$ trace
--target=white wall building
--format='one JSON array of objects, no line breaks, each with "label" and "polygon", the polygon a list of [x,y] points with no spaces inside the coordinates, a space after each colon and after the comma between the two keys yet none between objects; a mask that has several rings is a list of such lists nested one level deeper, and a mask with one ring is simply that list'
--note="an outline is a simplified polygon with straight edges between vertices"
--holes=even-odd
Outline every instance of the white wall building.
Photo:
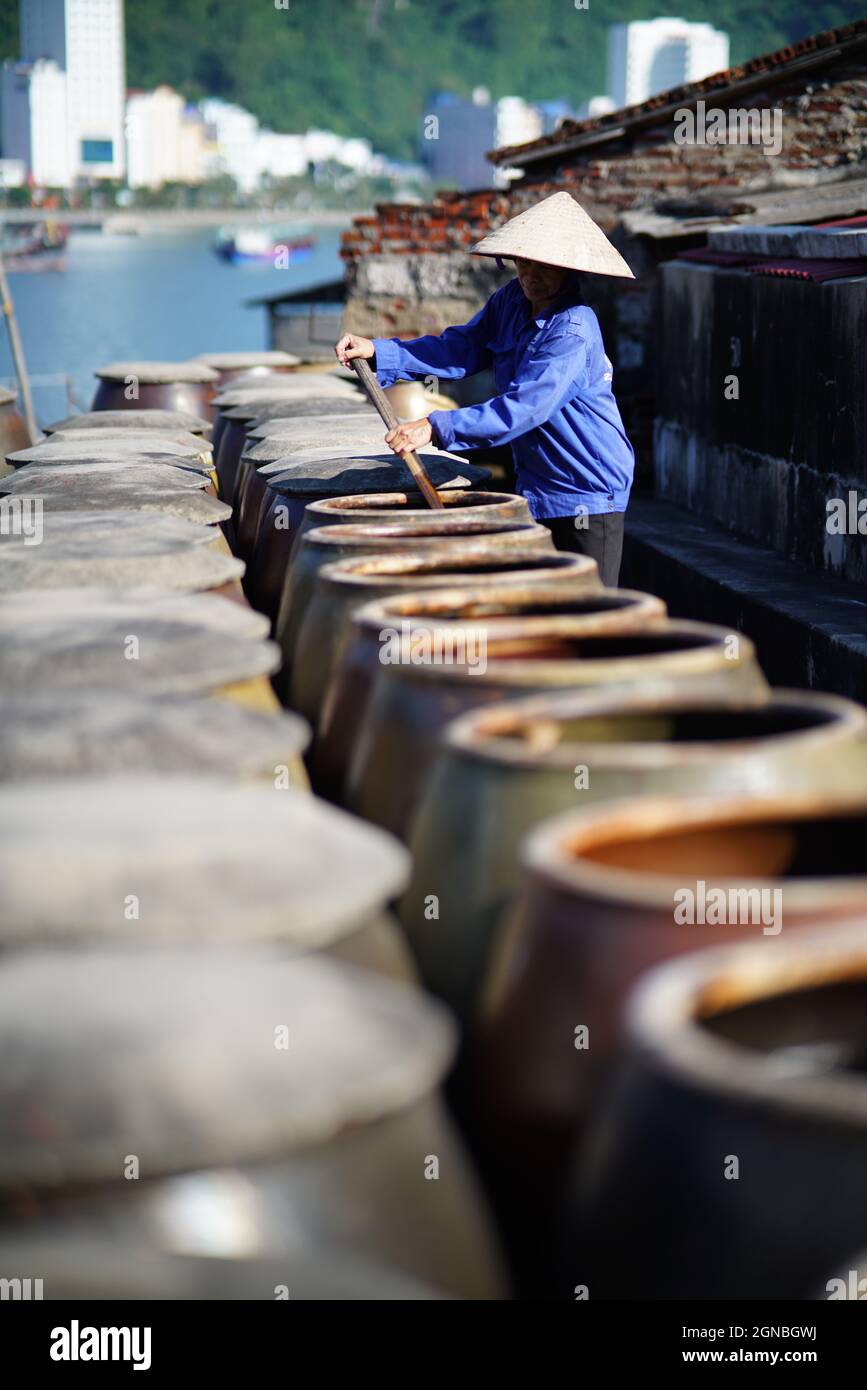
[{"label": "white wall building", "polygon": [[205,122],[214,128],[218,154],[218,166],[221,171],[232,176],[242,191],[251,192],[257,187],[259,176],[256,148],[259,131],[256,117],[242,108],[218,99],[209,99],[201,102],[199,108]]},{"label": "white wall building", "polygon": [[729,36],[705,23],[692,23],[676,18],[659,17],[654,19],[610,26],[608,38],[608,94],[614,102],[615,109],[643,102],[652,95],[703,78],[729,67]]},{"label": "white wall building", "polygon": [[65,188],[71,184],[67,130],[67,75],[53,60],[39,60],[32,63],[5,63],[2,72],[2,107],[3,155],[6,160],[21,161],[36,184],[46,187]]},{"label": "white wall building", "polygon": [[[125,71],[123,0],[20,0],[22,62],[30,65],[48,59],[64,72],[66,89],[64,119],[54,125],[53,142],[66,145],[67,180],[73,182],[79,178],[123,178],[125,173],[124,125]],[[41,126],[43,120],[38,108],[41,93],[31,85],[31,125]],[[61,163],[59,150],[52,155],[52,163]],[[43,181],[33,168],[35,180]]]},{"label": "white wall building", "polygon": [[126,125],[128,180],[130,187],[158,187],[163,183],[178,180],[180,167],[181,126],[185,105],[182,97],[168,86],[162,86],[151,92],[130,94],[127,102]]}]

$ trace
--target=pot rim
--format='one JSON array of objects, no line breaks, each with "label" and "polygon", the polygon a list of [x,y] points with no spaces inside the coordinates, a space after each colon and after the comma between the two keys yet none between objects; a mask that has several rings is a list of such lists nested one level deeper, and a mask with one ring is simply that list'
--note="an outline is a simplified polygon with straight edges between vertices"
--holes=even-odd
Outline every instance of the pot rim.
[{"label": "pot rim", "polygon": [[[541,535],[548,535],[546,529],[537,523],[504,520],[482,522],[478,529],[450,533],[445,527],[434,526],[428,534],[421,528],[408,526],[404,529],[400,522],[392,525],[353,523],[318,526],[305,531],[300,538],[301,544],[324,546],[334,544],[348,546],[354,543],[376,549],[378,544],[395,550],[394,539],[404,536],[411,545],[429,540],[433,543],[441,543],[445,537],[453,540],[481,537],[502,537],[507,534],[520,534],[522,539],[529,538],[537,539]],[[275,494],[279,502],[279,494]]]},{"label": "pot rim", "polygon": [[806,988],[857,978],[867,979],[867,921],[863,920],[825,930],[806,930],[770,946],[765,942],[738,942],[688,954],[653,967],[636,986],[627,1005],[625,1028],[628,1052],[650,1062],[664,1074],[695,1089],[715,1088],[729,1099],[784,1115],[808,1112],[835,1123],[867,1125],[867,1083],[846,1072],[784,1078],[768,1067],[766,1051],[755,1050],[712,1034],[700,1019],[722,1011],[722,1005],[777,997]]},{"label": "pot rim", "polygon": [[[365,521],[372,511],[380,511],[389,515],[419,503],[422,495],[418,492],[397,491],[371,494],[356,494],[316,499],[308,504],[309,511],[315,515],[358,511]],[[471,510],[477,508],[512,508],[531,517],[524,499],[507,493],[466,487],[450,488],[447,506],[458,510],[465,505]],[[425,504],[408,510],[408,515],[425,516]]]},{"label": "pot rim", "polygon": [[[568,896],[579,896],[651,912],[673,911],[674,894],[694,881],[689,874],[658,874],[595,862],[580,855],[580,849],[622,838],[626,833],[639,840],[651,839],[657,832],[731,827],[749,823],[799,821],[859,810],[867,817],[867,794],[802,788],[770,794],[755,794],[643,796],[637,800],[625,797],[564,813],[543,822],[528,834],[522,846],[521,863],[532,879]],[[749,872],[749,886],[785,889],[788,915],[848,910],[867,912],[867,874],[828,877],[792,878]],[[713,886],[724,888],[744,887],[744,878],[713,874]]]},{"label": "pot rim", "polygon": [[[526,593],[518,584],[486,585],[480,599],[472,587],[454,587],[417,590],[367,602],[354,617],[362,629],[371,630],[405,623],[418,630],[442,629],[449,631],[477,626],[482,632],[492,628],[497,635],[511,636],[510,626],[516,624],[515,633],[534,635],[538,632],[558,637],[561,623],[577,624],[564,630],[579,635],[590,621],[621,618],[626,626],[656,617],[664,621],[667,612],[664,602],[655,595],[628,589],[577,589],[552,577],[550,581],[529,585]],[[476,602],[514,607],[522,603],[569,603],[589,611],[580,613],[522,616],[518,613],[477,614],[469,617],[439,617],[437,609],[458,607]],[[409,607],[409,612],[391,611]],[[414,607],[433,611],[412,611]]]},{"label": "pot rim", "polygon": [[[318,569],[318,580],[323,586],[372,588],[393,583],[398,576],[411,575],[426,586],[438,575],[438,563],[455,563],[454,550],[419,561],[411,552],[398,552],[331,562]],[[527,569],[503,569],[501,583],[521,582],[519,576],[526,575],[525,583],[536,585],[536,575],[544,575],[553,582],[558,575],[567,583],[570,577],[587,576],[597,570],[596,562],[590,557],[554,551],[516,548],[509,558],[531,566]],[[469,570],[465,572],[455,571],[447,576],[450,587],[466,588],[480,580]],[[458,561],[466,557],[477,558],[490,562],[490,550],[482,547],[473,549],[469,544],[467,550],[459,552]],[[364,573],[366,568],[380,565],[384,568],[374,573]],[[536,569],[534,561],[541,561]]]},{"label": "pot rim", "polygon": [[[692,690],[657,692],[644,688],[619,691],[615,704],[607,688],[582,693],[532,697],[500,707],[484,707],[462,714],[445,729],[444,743],[464,758],[516,768],[563,770],[585,762],[612,769],[637,770],[693,765],[720,760],[727,754],[745,757],[760,755],[767,750],[783,753],[791,746],[817,748],[860,737],[867,739],[867,710],[853,701],[823,692],[776,688],[746,692],[720,690],[716,694]],[[776,707],[782,711],[801,708],[831,715],[829,719],[802,729],[725,741],[710,739],[679,743],[661,740],[607,742],[563,740],[535,751],[516,739],[486,732],[485,728],[554,723],[560,718],[576,719],[647,713],[665,715],[680,712],[771,712]]]},{"label": "pot rim", "polygon": [[[642,638],[676,633],[706,638],[704,642],[667,652],[649,652],[646,656],[598,657],[565,660],[546,659],[534,660],[513,656],[491,659],[489,651],[487,673],[482,673],[471,666],[399,663],[386,664],[381,670],[390,677],[408,680],[449,680],[459,683],[485,684],[486,676],[493,676],[497,683],[519,687],[544,685],[580,689],[603,684],[615,695],[614,686],[631,688],[636,679],[636,663],[663,662],[663,670],[648,670],[648,678],[654,682],[670,681],[684,675],[695,676],[718,674],[722,660],[730,668],[754,670],[757,687],[764,688],[764,677],[758,664],[753,643],[740,633],[741,651],[735,658],[724,655],[724,644],[732,634],[724,628],[699,622],[664,618],[642,626],[599,635],[616,639],[627,637]],[[555,635],[568,636],[569,618],[531,620],[542,624],[553,621],[562,624]],[[595,676],[592,682],[582,681],[582,673],[589,671]],[[357,625],[362,609],[353,614],[353,626]],[[541,634],[538,628],[532,635],[537,638]]]}]

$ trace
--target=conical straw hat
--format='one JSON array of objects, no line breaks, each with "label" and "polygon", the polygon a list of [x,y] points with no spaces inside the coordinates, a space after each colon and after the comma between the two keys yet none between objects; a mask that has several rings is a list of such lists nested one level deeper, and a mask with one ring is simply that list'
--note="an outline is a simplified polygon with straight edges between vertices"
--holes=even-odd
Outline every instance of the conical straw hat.
[{"label": "conical straw hat", "polygon": [[510,219],[471,248],[471,253],[495,257],[518,257],[574,270],[634,279],[633,273],[619,253],[592,219],[569,193],[563,191],[551,195],[522,213]]}]

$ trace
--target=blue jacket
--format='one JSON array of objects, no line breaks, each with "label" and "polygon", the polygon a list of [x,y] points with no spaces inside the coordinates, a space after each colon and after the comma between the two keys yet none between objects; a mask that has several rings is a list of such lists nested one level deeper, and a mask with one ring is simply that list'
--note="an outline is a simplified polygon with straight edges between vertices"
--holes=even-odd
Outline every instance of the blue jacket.
[{"label": "blue jacket", "polygon": [[499,394],[483,404],[429,414],[435,445],[460,452],[511,443],[516,469],[516,485],[536,518],[625,511],[634,471],[634,456],[612,392],[612,367],[604,351],[600,328],[593,310],[576,302],[576,289],[566,289],[541,317],[534,318],[517,278],[496,292],[467,324],[413,340],[374,339],[378,381],[384,387],[415,377],[431,375],[443,379],[461,379],[491,366]]}]

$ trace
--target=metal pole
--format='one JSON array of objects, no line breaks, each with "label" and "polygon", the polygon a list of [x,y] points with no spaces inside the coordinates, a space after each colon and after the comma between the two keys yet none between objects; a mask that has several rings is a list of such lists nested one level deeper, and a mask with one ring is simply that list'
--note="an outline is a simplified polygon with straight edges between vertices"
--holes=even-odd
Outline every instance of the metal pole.
[{"label": "metal pole", "polygon": [[13,303],[4,266],[2,253],[0,253],[0,305],[6,320],[12,354],[20,389],[21,401],[30,438],[31,444],[36,443],[40,433],[35,416],[27,371]]}]

